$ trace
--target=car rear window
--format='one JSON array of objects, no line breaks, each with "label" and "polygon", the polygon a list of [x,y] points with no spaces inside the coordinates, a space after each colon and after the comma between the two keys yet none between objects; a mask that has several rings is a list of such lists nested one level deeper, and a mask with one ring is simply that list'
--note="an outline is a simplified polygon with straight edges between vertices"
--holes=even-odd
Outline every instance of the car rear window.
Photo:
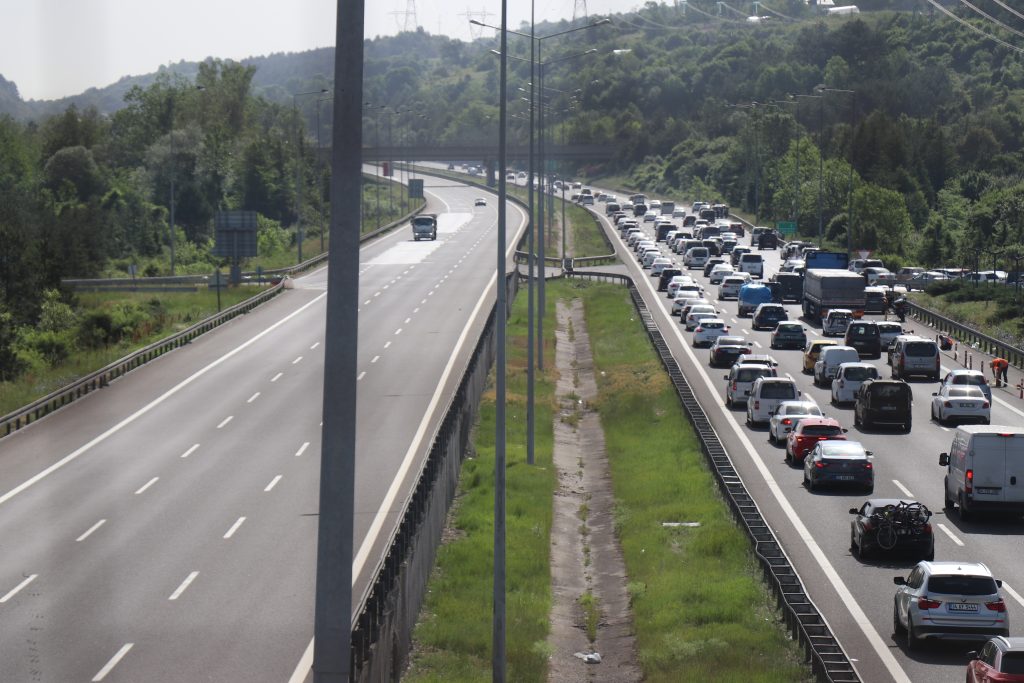
[{"label": "car rear window", "polygon": [[840,427],[832,425],[807,425],[802,431],[803,435],[814,436],[836,436],[842,434],[842,431]]},{"label": "car rear window", "polygon": [[898,383],[872,384],[871,391],[875,397],[882,399],[894,399],[901,398],[907,395],[910,390],[908,386]]},{"label": "car rear window", "polygon": [[848,328],[847,334],[852,337],[876,337],[880,335],[876,325],[857,323],[852,323]]},{"label": "car rear window", "polygon": [[845,370],[844,377],[850,381],[864,381],[868,379],[875,379],[879,377],[878,371],[873,367],[852,367]]},{"label": "car rear window", "polygon": [[964,575],[948,576],[937,575],[930,577],[927,592],[951,595],[957,595],[980,596],[997,594],[997,587],[993,578],[981,576],[968,576]]},{"label": "car rear window", "polygon": [[954,375],[952,383],[956,385],[965,385],[982,386],[988,384],[982,375]]},{"label": "car rear window", "polygon": [[771,376],[771,371],[766,368],[742,368],[737,373],[736,380],[742,382],[753,382],[758,378],[764,376]]},{"label": "car rear window", "polygon": [[1005,652],[1002,657],[1001,672],[1011,674],[1024,674],[1024,652]]},{"label": "car rear window", "polygon": [[921,341],[917,342],[910,342],[905,345],[905,355],[915,357],[927,357],[936,355],[937,351],[937,346],[932,342]]},{"label": "car rear window", "polygon": [[983,392],[979,389],[975,387],[966,387],[962,388],[953,388],[949,390],[948,395],[951,397],[963,398],[967,397],[974,398],[984,398]]},{"label": "car rear window", "polygon": [[796,397],[796,391],[795,386],[787,382],[771,382],[763,385],[761,389],[761,397],[767,399],[791,399]]}]

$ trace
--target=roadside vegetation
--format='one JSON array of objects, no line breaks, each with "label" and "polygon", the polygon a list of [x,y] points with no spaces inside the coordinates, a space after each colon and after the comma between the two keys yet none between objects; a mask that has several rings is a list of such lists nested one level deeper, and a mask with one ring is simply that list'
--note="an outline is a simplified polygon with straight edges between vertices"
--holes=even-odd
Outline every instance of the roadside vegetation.
[{"label": "roadside vegetation", "polygon": [[[549,313],[555,299],[583,299],[598,377],[598,407],[605,432],[617,505],[615,522],[625,557],[641,666],[647,681],[810,681],[810,671],[800,663],[800,649],[787,638],[743,533],[738,529],[718,493],[674,392],[638,320],[625,288],[565,279],[548,285]],[[493,494],[493,395],[488,395],[475,436],[474,457],[464,462],[459,492],[416,633],[412,664],[406,681],[473,681],[490,679],[491,594]],[[546,681],[548,614],[550,603],[548,548],[554,480],[551,465],[552,376],[539,383],[537,466],[524,465],[525,297],[519,296],[510,325],[508,510],[509,514],[508,634],[509,680]],[[662,522],[699,522],[696,528],[663,528]],[[552,314],[545,321],[548,331],[555,328]]]},{"label": "roadside vegetation", "polygon": [[1024,290],[1011,285],[995,284],[978,284],[962,280],[935,282],[924,292],[916,292],[911,296],[914,302],[1012,345],[1024,347]]}]

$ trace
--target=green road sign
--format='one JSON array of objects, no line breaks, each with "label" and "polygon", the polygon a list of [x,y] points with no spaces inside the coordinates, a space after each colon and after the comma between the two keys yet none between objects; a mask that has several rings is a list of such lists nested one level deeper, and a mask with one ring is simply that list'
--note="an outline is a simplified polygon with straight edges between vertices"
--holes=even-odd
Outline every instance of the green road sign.
[{"label": "green road sign", "polygon": [[792,235],[796,234],[796,223],[789,221],[777,221],[777,230],[783,235]]}]

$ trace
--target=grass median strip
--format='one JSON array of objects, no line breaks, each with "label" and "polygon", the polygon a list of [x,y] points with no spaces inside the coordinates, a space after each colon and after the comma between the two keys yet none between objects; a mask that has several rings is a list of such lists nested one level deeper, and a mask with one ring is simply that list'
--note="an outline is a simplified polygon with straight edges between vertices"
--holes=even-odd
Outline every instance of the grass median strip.
[{"label": "grass median strip", "polygon": [[[616,501],[616,527],[626,561],[640,663],[647,681],[800,681],[813,679],[796,644],[788,640],[743,533],[737,528],[719,495],[673,389],[652,348],[624,287],[568,280],[549,283],[548,300],[581,298],[584,302],[600,392],[597,405],[605,435]],[[475,438],[475,455],[463,465],[459,492],[416,633],[412,663],[406,681],[482,681],[490,678],[494,403],[492,394],[485,397]],[[509,681],[546,681],[548,616],[551,601],[548,546],[555,481],[551,460],[554,381],[550,374],[537,382],[537,466],[525,465],[525,296],[519,296],[509,326],[508,459],[508,653]],[[699,522],[699,526],[662,527],[663,522]],[[544,329],[555,330],[552,302]],[[584,614],[597,615],[599,606],[583,604]],[[555,367],[550,353],[545,356],[546,369]],[[582,628],[596,629],[589,618]]]}]

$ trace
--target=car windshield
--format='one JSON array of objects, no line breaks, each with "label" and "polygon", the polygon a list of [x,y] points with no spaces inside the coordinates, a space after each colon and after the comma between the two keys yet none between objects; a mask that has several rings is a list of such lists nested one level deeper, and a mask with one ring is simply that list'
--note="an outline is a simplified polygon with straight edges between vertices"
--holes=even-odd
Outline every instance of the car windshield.
[{"label": "car windshield", "polygon": [[931,593],[954,595],[979,596],[993,595],[998,592],[994,579],[990,577],[978,576],[955,575],[951,576],[934,575],[929,578],[927,591]]},{"label": "car windshield", "polygon": [[[807,425],[802,430],[802,434],[806,436],[837,436],[842,434],[842,430],[839,426],[831,425]],[[832,455],[832,453],[828,453],[828,455]]]},{"label": "car windshield", "polygon": [[844,374],[844,378],[849,381],[864,381],[868,379],[874,379],[879,377],[878,370],[874,367],[864,367],[859,366],[847,368]]}]

